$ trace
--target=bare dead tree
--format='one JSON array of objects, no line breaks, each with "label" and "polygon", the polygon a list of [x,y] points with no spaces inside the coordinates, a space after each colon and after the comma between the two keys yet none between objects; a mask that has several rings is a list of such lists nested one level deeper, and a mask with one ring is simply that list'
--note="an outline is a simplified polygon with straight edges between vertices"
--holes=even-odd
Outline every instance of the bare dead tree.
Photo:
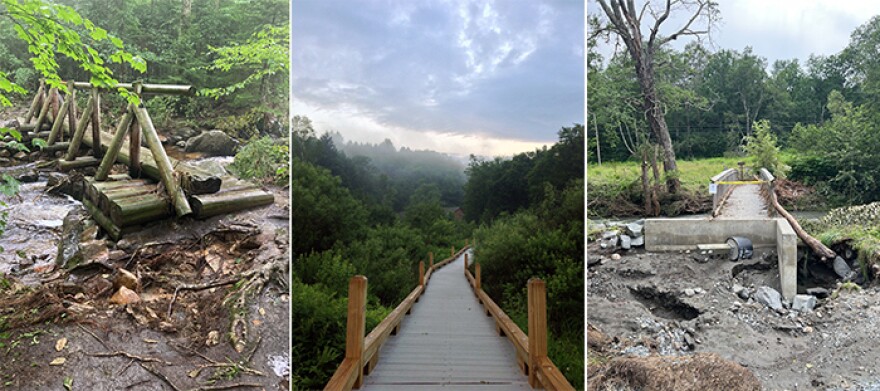
[{"label": "bare dead tree", "polygon": [[[597,0],[608,20],[606,24],[590,34],[594,36],[605,33],[611,33],[623,41],[635,65],[635,69],[643,99],[642,108],[652,133],[664,152],[663,160],[664,172],[667,176],[667,190],[671,193],[676,193],[680,190],[675,153],[672,144],[662,104],[657,91],[655,76],[655,54],[658,48],[680,37],[687,36],[701,37],[709,34],[711,27],[718,17],[717,4],[710,0],[666,0],[661,7],[648,0],[638,10],[634,0]],[[677,13],[681,12],[691,15],[684,26],[667,36],[660,35],[660,28],[673,12]],[[647,37],[642,34],[643,22],[648,29]],[[653,19],[653,23],[648,23],[645,19],[646,13]],[[697,24],[704,25],[699,29],[693,26]]]}]

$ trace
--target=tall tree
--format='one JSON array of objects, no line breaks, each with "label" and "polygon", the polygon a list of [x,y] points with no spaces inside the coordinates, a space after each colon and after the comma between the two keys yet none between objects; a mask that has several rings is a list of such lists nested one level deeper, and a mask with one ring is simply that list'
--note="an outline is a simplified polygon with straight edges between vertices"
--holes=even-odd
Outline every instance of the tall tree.
[{"label": "tall tree", "polygon": [[[643,99],[642,108],[653,135],[664,151],[664,171],[667,175],[667,187],[669,192],[676,193],[680,188],[677,172],[676,158],[665,117],[663,105],[659,98],[655,77],[655,53],[663,45],[682,36],[694,36],[699,37],[708,33],[712,24],[718,17],[717,4],[709,0],[667,0],[661,11],[656,10],[654,5],[648,0],[638,11],[633,0],[597,0],[608,19],[608,23],[593,33],[598,34],[609,32],[621,38],[633,60]],[[667,37],[660,35],[661,26],[673,12],[688,12],[690,16],[685,25]],[[653,24],[648,26],[649,32],[647,39],[642,35],[643,22],[646,10],[653,19]],[[697,21],[705,22],[705,29],[695,30],[693,26]]]}]

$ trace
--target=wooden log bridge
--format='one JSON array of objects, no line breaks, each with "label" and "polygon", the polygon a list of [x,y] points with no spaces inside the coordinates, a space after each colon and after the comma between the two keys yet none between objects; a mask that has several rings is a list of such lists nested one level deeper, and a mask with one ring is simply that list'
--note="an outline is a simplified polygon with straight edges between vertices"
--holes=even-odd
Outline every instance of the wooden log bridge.
[{"label": "wooden log bridge", "polygon": [[[102,124],[101,93],[121,89],[132,91],[139,96],[146,94],[192,94],[192,86],[134,83],[122,83],[110,88],[99,88],[89,83],[70,81],[66,82],[66,95],[62,96],[58,88],[48,88],[42,80],[40,86],[25,117],[19,121],[24,141],[32,142],[38,137],[48,137],[42,151],[47,153],[66,152],[56,163],[60,171],[97,167],[94,177],[86,177],[82,202],[95,219],[114,239],[118,239],[123,233],[145,223],[174,216],[181,217],[191,215],[199,219],[269,204],[274,201],[274,196],[250,182],[240,180],[230,175],[216,176],[203,171],[192,165],[168,157],[143,102],[139,105],[128,104],[113,134],[104,130]],[[90,94],[82,115],[77,119],[76,89],[88,89]],[[109,175],[116,163],[128,165],[128,174]],[[88,156],[79,156],[83,145],[91,148],[92,154]],[[147,148],[140,147],[143,139]]]},{"label": "wooden log bridge", "polygon": [[325,387],[325,391],[360,389],[371,390],[429,390],[440,389],[509,390],[543,388],[550,390],[574,390],[547,356],[546,309],[546,294],[544,283],[536,278],[529,281],[529,327],[532,332],[527,336],[480,288],[479,267],[475,278],[467,269],[466,263],[474,258],[467,245],[439,263],[433,263],[433,254],[429,254],[430,262],[426,272],[424,260],[420,264],[420,284],[384,320],[365,336],[365,315],[368,284],[365,276],[352,277],[349,287],[349,300],[345,358]]}]

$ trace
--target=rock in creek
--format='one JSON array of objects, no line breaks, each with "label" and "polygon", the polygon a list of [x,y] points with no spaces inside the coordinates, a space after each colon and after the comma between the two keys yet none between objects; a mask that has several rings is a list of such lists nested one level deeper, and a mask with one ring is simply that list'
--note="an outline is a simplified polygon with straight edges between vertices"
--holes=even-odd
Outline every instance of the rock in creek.
[{"label": "rock in creek", "polygon": [[233,156],[239,143],[234,139],[223,132],[219,130],[211,130],[200,135],[189,139],[186,144],[185,148],[186,152],[203,152],[212,156]]},{"label": "rock in creek", "polygon": [[72,210],[63,218],[61,239],[58,245],[58,252],[56,258],[56,265],[65,269],[73,267],[83,261],[80,246],[80,237],[84,230],[84,221],[87,217],[86,211],[80,207]]}]

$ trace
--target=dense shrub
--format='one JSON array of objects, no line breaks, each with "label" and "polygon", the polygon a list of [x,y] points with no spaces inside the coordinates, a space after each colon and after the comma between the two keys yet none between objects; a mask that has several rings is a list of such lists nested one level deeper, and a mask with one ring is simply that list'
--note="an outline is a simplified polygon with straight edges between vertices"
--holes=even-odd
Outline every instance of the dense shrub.
[{"label": "dense shrub", "polygon": [[254,138],[249,142],[236,154],[234,162],[229,167],[230,171],[240,178],[245,179],[257,179],[268,180],[280,186],[288,185],[290,179],[289,174],[289,148],[286,140],[276,141],[268,137]]}]

